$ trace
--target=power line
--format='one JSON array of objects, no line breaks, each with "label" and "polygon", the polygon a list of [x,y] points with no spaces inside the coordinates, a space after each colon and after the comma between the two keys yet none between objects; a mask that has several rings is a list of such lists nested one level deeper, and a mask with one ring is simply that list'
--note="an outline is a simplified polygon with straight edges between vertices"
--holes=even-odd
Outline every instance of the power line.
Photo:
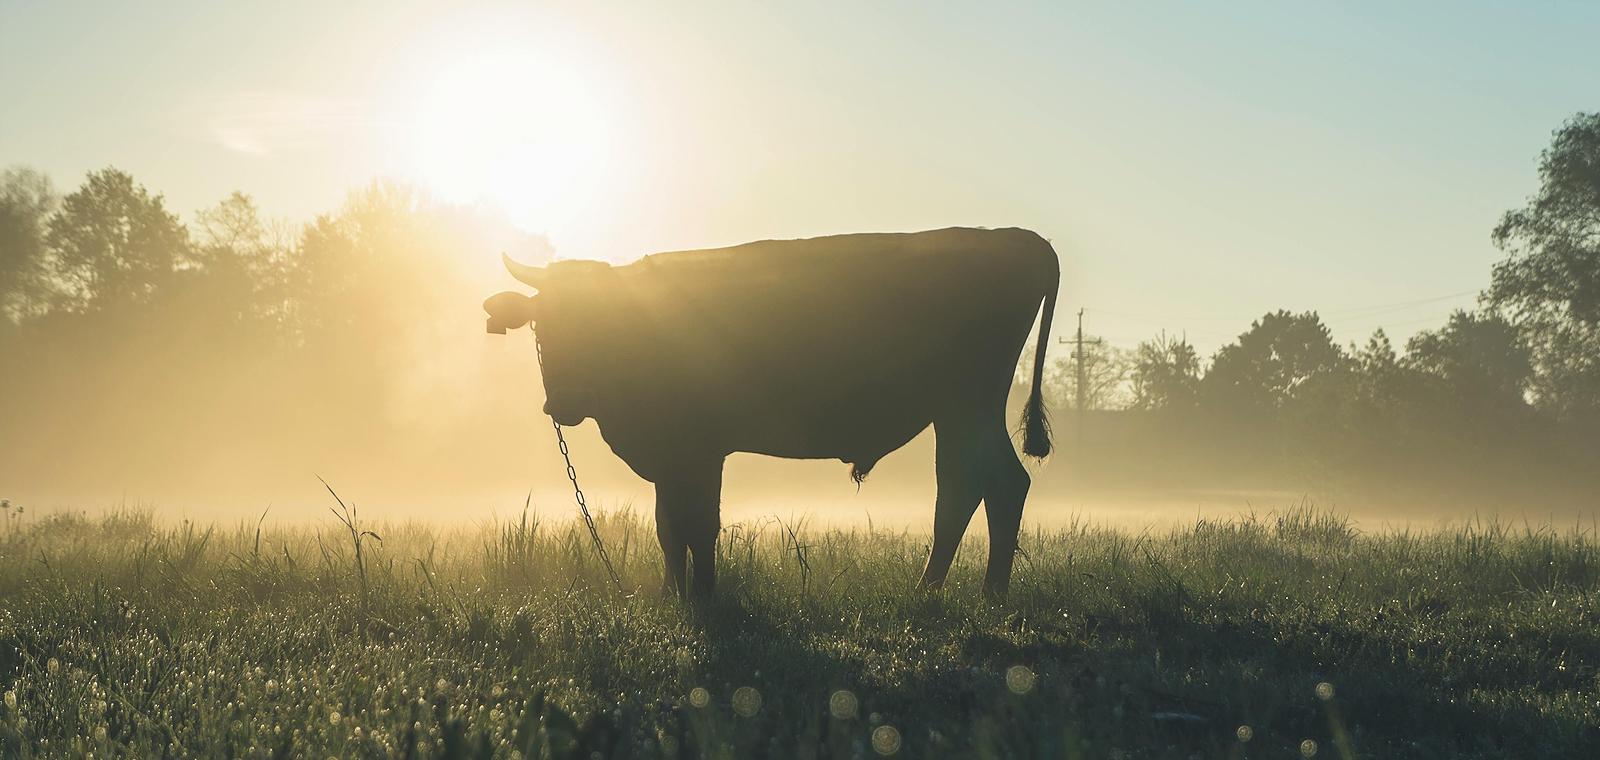
[{"label": "power line", "polygon": [[1400,322],[1386,322],[1382,321],[1357,323],[1365,326],[1348,327],[1347,330],[1358,330],[1398,328],[1430,323],[1444,323],[1455,311],[1422,318],[1410,319]]},{"label": "power line", "polygon": [[1087,312],[1143,321],[1155,324],[1181,322],[1203,322],[1236,321],[1236,317],[1205,317],[1141,314],[1117,311],[1097,307],[1093,308],[1086,308]]},{"label": "power line", "polygon": [[[1324,317],[1356,317],[1373,316],[1394,311],[1401,311],[1414,307],[1480,293],[1478,288],[1418,299],[1329,310],[1312,309]],[[1165,324],[1207,322],[1238,322],[1242,317],[1232,316],[1221,316],[1169,315],[1127,312],[1097,307],[1086,307],[1086,311],[1127,319],[1143,321],[1153,324]]]},{"label": "power line", "polygon": [[1424,305],[1469,295],[1477,295],[1482,291],[1474,289],[1439,296],[1409,301],[1330,311],[1319,313],[1323,316],[1368,316],[1395,311],[1403,310],[1416,306]]}]

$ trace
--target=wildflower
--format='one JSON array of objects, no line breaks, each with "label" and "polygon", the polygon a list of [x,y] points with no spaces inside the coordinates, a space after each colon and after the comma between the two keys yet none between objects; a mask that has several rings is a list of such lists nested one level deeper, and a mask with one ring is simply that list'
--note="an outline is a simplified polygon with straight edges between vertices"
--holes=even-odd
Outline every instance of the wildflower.
[{"label": "wildflower", "polygon": [[47,670],[50,674],[54,675],[59,673],[61,667],[60,663],[57,659],[52,657],[47,662]]},{"label": "wildflower", "polygon": [[337,725],[341,722],[342,716],[337,710],[330,712],[329,718],[330,724]]},{"label": "wildflower", "polygon": [[8,690],[4,693],[3,700],[5,705],[8,709],[13,711],[17,709],[18,698],[15,690]]}]

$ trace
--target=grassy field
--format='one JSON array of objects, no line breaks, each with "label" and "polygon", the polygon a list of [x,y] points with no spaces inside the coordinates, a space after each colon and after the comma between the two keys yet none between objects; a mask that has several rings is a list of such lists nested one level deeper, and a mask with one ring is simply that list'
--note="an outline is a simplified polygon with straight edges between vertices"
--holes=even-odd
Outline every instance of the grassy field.
[{"label": "grassy field", "polygon": [[904,757],[1595,757],[1600,741],[1600,550],[1588,531],[1477,523],[1430,534],[1364,535],[1325,511],[1298,509],[1142,536],[1090,526],[1026,534],[1011,598],[988,604],[979,591],[984,546],[969,538],[947,590],[929,594],[911,590],[927,548],[924,535],[880,531],[816,531],[775,521],[728,526],[722,540],[720,599],[692,609],[660,595],[660,557],[650,524],[625,511],[604,516],[600,526],[630,596],[612,591],[580,525],[519,522],[444,532],[418,525],[218,526],[160,524],[145,513],[0,517],[0,757],[870,757],[892,753]]}]

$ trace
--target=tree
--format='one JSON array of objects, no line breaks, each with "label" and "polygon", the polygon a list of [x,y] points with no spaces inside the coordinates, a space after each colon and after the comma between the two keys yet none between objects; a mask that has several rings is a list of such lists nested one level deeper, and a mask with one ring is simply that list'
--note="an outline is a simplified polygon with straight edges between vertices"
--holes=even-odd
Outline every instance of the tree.
[{"label": "tree", "polygon": [[1399,359],[1391,341],[1383,330],[1379,328],[1373,332],[1365,346],[1358,348],[1352,344],[1351,359],[1360,376],[1372,379],[1380,383],[1399,371]]},{"label": "tree", "polygon": [[1175,339],[1163,332],[1153,339],[1141,342],[1134,351],[1130,376],[1132,387],[1132,407],[1142,409],[1179,409],[1192,407],[1196,400],[1201,376],[1198,354],[1185,337]]},{"label": "tree", "polygon": [[1374,331],[1364,346],[1351,346],[1349,364],[1352,380],[1345,395],[1335,450],[1341,463],[1372,473],[1395,470],[1404,463],[1398,455],[1403,451],[1417,448],[1410,445],[1412,401],[1416,395],[1413,391],[1415,373],[1403,365],[1391,341],[1382,329]]},{"label": "tree", "polygon": [[1480,415],[1486,408],[1519,408],[1526,405],[1525,395],[1533,375],[1531,352],[1513,325],[1499,315],[1456,310],[1440,330],[1420,332],[1408,342],[1404,363],[1409,367],[1442,380],[1447,392]]},{"label": "tree", "polygon": [[59,211],[50,219],[46,240],[55,256],[60,272],[80,308],[101,308],[114,302],[146,302],[170,282],[174,273],[181,268],[194,266],[187,232],[176,216],[167,211],[161,195],[152,195],[124,172],[112,168],[90,173],[82,187],[64,198]]},{"label": "tree", "polygon": [[1600,113],[1579,113],[1557,130],[1549,147],[1542,153],[1539,166],[1540,188],[1523,208],[1507,212],[1493,233],[1494,241],[1508,256],[1494,268],[1489,303],[1506,310],[1529,341],[1535,368],[1534,389],[1537,401],[1560,417],[1594,417],[1600,414]]},{"label": "tree", "polygon": [[237,318],[255,318],[287,330],[291,306],[290,288],[294,277],[294,247],[284,225],[271,223],[263,219],[254,201],[249,195],[236,191],[215,206],[196,213],[195,236],[195,260],[205,271],[205,286],[222,296],[237,301],[233,308]]},{"label": "tree", "polygon": [[[1084,407],[1091,410],[1116,408],[1125,404],[1126,384],[1130,368],[1130,362],[1126,351],[1109,346],[1104,340],[1089,338],[1083,346]],[[1054,408],[1076,410],[1078,406],[1078,371],[1077,360],[1073,358],[1058,358],[1050,364],[1046,376],[1046,387],[1056,389],[1051,403]]]},{"label": "tree", "polygon": [[1401,361],[1391,341],[1382,329],[1376,329],[1364,346],[1351,346],[1350,365],[1353,377],[1344,420],[1345,432],[1356,439],[1355,449],[1379,453],[1382,458],[1398,438],[1399,428],[1413,409],[1417,393],[1416,372]]},{"label": "tree", "polygon": [[235,191],[217,205],[197,212],[195,236],[197,251],[203,261],[222,256],[230,256],[243,259],[266,259],[275,247],[268,226],[261,217],[255,202],[249,195]]},{"label": "tree", "polygon": [[47,176],[32,169],[17,167],[0,174],[0,319],[17,323],[46,311],[53,288],[48,268],[48,252],[45,245],[46,223],[59,201]]},{"label": "tree", "polygon": [[1271,414],[1305,391],[1308,384],[1326,378],[1343,369],[1346,357],[1314,311],[1296,314],[1280,310],[1263,316],[1235,341],[1219,349],[1202,383],[1202,391],[1210,401],[1227,411]]}]

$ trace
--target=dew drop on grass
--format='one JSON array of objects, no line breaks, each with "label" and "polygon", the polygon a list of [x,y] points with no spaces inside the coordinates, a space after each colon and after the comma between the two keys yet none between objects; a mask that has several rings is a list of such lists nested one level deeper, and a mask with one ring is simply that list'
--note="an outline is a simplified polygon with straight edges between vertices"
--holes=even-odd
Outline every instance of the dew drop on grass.
[{"label": "dew drop on grass", "polygon": [[759,711],[762,703],[762,697],[758,690],[752,687],[746,686],[736,689],[732,696],[732,705],[734,712],[744,717],[752,717]]},{"label": "dew drop on grass", "polygon": [[854,719],[857,715],[859,704],[857,697],[851,692],[847,690],[838,690],[831,695],[829,701],[830,714],[835,718],[841,720]]},{"label": "dew drop on grass", "polygon": [[1301,742],[1299,749],[1302,756],[1306,758],[1314,757],[1317,753],[1318,749],[1317,743],[1311,739],[1306,739]]},{"label": "dew drop on grass", "polygon": [[901,747],[902,741],[899,731],[891,725],[882,725],[875,729],[871,736],[872,747],[879,755],[888,756],[897,754]]},{"label": "dew drop on grass", "polygon": [[1021,695],[1029,693],[1034,687],[1036,680],[1036,676],[1032,670],[1022,665],[1014,665],[1007,669],[1005,675],[1005,680],[1008,690],[1015,694]]},{"label": "dew drop on grass", "polygon": [[1329,701],[1334,697],[1335,693],[1333,685],[1327,682],[1321,682],[1316,685],[1315,690],[1316,697],[1322,701]]},{"label": "dew drop on grass", "polygon": [[710,694],[704,687],[695,687],[690,691],[689,698],[690,704],[697,708],[704,708],[710,704]]},{"label": "dew drop on grass", "polygon": [[1241,742],[1249,742],[1253,737],[1253,729],[1247,725],[1241,725],[1235,730],[1236,738]]}]

